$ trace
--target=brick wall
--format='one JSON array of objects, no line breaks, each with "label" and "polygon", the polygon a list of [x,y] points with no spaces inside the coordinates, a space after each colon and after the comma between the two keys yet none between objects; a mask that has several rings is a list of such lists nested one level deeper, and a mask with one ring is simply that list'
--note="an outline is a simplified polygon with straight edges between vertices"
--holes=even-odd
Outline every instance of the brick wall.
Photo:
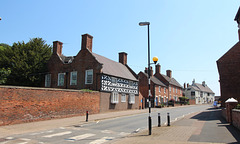
[{"label": "brick wall", "polygon": [[240,93],[239,88],[240,78],[239,80],[240,75],[239,70],[240,72],[240,66],[239,68],[240,62],[240,58],[239,60],[240,52],[240,42],[238,42],[227,52],[217,61],[218,70],[219,72],[220,82],[221,98],[222,102],[222,106],[225,107],[225,101],[229,98],[233,98],[238,100],[239,102],[240,100]]},{"label": "brick wall", "polygon": [[226,108],[223,108],[222,111],[222,115],[226,120]]},{"label": "brick wall", "polygon": [[42,120],[55,118],[70,117],[70,116],[85,115],[86,109],[92,114],[100,112],[100,99],[101,93],[97,92],[84,92],[77,90],[54,89],[36,88],[16,87],[4,86],[0,86],[0,125],[5,125]]},{"label": "brick wall", "polygon": [[232,123],[234,126],[240,130],[240,110],[234,109],[232,111]]},{"label": "brick wall", "polygon": [[191,105],[195,105],[196,104],[196,100],[194,99],[189,99],[189,104]]}]

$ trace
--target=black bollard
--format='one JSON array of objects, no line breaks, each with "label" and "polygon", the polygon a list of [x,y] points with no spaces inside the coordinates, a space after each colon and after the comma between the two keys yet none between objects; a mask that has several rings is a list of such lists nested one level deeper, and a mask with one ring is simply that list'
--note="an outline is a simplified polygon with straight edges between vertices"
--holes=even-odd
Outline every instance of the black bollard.
[{"label": "black bollard", "polygon": [[161,120],[160,113],[158,113],[158,127],[161,127]]},{"label": "black bollard", "polygon": [[86,122],[88,122],[88,111],[86,111]]},{"label": "black bollard", "polygon": [[152,121],[150,115],[149,117],[149,135],[151,135],[152,127]]},{"label": "black bollard", "polygon": [[167,113],[167,120],[168,122],[167,126],[170,126],[170,115],[171,114]]}]

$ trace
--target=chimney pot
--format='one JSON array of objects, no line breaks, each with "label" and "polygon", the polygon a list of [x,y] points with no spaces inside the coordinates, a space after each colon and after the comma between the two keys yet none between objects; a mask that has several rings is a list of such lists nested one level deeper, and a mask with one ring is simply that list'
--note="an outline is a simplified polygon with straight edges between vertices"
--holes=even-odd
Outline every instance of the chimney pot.
[{"label": "chimney pot", "polygon": [[123,52],[122,52],[120,53],[119,54],[119,63],[123,63],[121,64],[125,65],[127,64],[127,53]]},{"label": "chimney pot", "polygon": [[83,36],[82,34],[82,42],[81,49],[87,49],[92,52],[92,42],[93,36],[92,36],[88,34],[84,34]]},{"label": "chimney pot", "polygon": [[58,54],[60,57],[62,54],[62,45],[63,43],[59,41],[54,41],[53,44],[53,52],[54,54]]},{"label": "chimney pot", "polygon": [[160,64],[157,64],[156,67],[155,73],[161,74],[160,73],[160,68],[161,68]]},{"label": "chimney pot", "polygon": [[148,73],[148,69],[149,68],[145,67],[145,71],[144,71],[147,75]]},{"label": "chimney pot", "polygon": [[172,78],[172,71],[171,70],[167,70],[166,72],[168,77],[171,78]]},{"label": "chimney pot", "polygon": [[184,89],[186,89],[186,83],[184,83]]},{"label": "chimney pot", "polygon": [[153,69],[154,68],[150,67],[150,76],[153,76]]}]

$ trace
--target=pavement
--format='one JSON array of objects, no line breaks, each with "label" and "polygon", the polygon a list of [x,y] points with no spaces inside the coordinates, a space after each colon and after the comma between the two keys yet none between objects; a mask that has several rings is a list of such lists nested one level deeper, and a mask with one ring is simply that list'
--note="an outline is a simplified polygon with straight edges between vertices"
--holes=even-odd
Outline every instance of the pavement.
[{"label": "pavement", "polygon": [[[219,143],[240,143],[240,131],[235,128],[224,120],[221,115],[221,110],[219,109],[210,108],[205,111],[191,114],[184,117],[176,121],[171,123],[171,126],[166,126],[166,125],[159,127],[153,127],[152,131],[152,135],[148,135],[148,130],[144,130],[134,134],[129,135],[123,138],[114,140],[109,142],[110,143],[118,144],[127,143],[141,144],[152,143],[182,144],[196,144]],[[44,121],[35,122],[20,124],[5,126],[0,126],[0,140],[6,137],[17,134],[21,134],[40,131],[73,125],[78,125],[87,123],[85,116],[80,116],[76,117],[60,119],[56,119]],[[88,123],[90,122],[119,117],[138,114],[144,113],[148,113],[148,108],[143,110],[132,110],[115,112],[111,112],[91,115],[89,113]],[[152,109],[152,111],[157,111],[157,109]]]},{"label": "pavement", "polygon": [[201,112],[194,113],[186,116],[180,120],[176,121],[169,126],[154,127],[152,130],[152,134],[150,136],[148,130],[143,131],[135,134],[130,135],[123,139],[115,140],[112,144],[132,143],[137,144],[144,144],[148,143],[155,144],[200,144],[223,143],[240,144],[240,131],[225,121],[221,115],[221,109],[208,108],[208,110]]}]

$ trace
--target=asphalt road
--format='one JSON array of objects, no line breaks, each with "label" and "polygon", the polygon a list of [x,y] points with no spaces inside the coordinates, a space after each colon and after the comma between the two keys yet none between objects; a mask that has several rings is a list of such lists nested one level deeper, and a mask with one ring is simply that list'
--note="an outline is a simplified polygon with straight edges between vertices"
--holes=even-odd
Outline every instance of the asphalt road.
[{"label": "asphalt road", "polygon": [[[70,126],[53,129],[31,133],[16,135],[9,136],[5,138],[4,137],[5,141],[1,142],[0,140],[0,144],[12,144],[16,143],[21,144],[33,144],[31,143],[45,144],[49,143],[56,144],[63,144],[74,143],[83,144],[88,143],[93,144],[98,143],[98,144],[111,142],[113,140],[123,138],[131,133],[135,133],[148,128],[148,119],[149,113],[140,114],[104,120],[93,122],[87,124]],[[196,106],[178,107],[172,107],[160,109],[153,108],[151,113],[152,121],[153,126],[157,126],[158,122],[158,113],[160,113],[161,119],[161,125],[166,124],[167,118],[167,113],[171,113],[170,114],[171,121],[174,121],[188,114],[205,110],[210,107],[208,105],[194,105]]]}]

